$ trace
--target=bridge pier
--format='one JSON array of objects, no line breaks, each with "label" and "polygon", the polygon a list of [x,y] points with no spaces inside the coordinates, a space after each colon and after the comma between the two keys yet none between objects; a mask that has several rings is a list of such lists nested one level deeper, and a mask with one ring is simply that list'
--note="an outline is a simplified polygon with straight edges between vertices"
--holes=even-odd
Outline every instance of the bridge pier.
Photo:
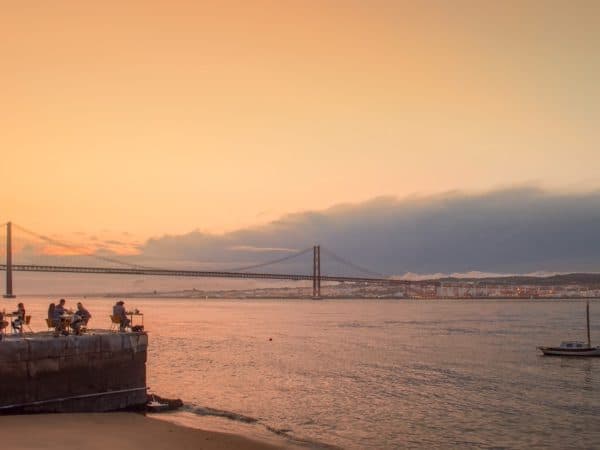
[{"label": "bridge pier", "polygon": [[313,299],[321,299],[321,283],[320,260],[320,247],[320,245],[313,246]]},{"label": "bridge pier", "polygon": [[6,290],[3,298],[13,298],[17,297],[13,294],[12,271],[12,225],[10,221],[6,225],[7,236],[6,247]]}]

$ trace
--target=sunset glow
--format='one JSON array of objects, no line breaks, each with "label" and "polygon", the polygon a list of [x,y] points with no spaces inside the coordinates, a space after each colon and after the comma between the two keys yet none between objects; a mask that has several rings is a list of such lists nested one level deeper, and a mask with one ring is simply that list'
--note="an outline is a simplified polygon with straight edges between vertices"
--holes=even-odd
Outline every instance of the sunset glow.
[{"label": "sunset glow", "polygon": [[595,22],[599,12],[598,2],[407,2],[218,2],[211,5],[195,2],[88,2],[60,1],[5,3],[0,20],[0,47],[4,64],[0,79],[5,88],[0,116],[3,125],[0,203],[0,216],[48,233],[131,233],[137,238],[201,230],[219,233],[265,223],[291,212],[323,209],[340,203],[365,201],[381,195],[405,196],[458,190],[477,191],[529,183],[560,191],[598,189],[600,93],[598,86],[600,29]]},{"label": "sunset glow", "polygon": [[218,450],[326,449],[599,448],[600,313],[600,0],[17,0],[0,2],[0,125],[0,427],[5,448],[160,450],[164,448]]}]

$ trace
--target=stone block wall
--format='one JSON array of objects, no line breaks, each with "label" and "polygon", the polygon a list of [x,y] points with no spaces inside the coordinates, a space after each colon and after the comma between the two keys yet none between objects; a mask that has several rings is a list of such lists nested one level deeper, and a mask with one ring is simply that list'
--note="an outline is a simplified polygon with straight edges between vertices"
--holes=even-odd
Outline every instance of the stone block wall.
[{"label": "stone block wall", "polygon": [[0,341],[0,413],[29,412],[98,412],[142,407],[146,402],[146,361],[148,338],[145,333],[101,333],[56,338],[46,335],[34,335],[25,338],[15,337],[6,338]]}]

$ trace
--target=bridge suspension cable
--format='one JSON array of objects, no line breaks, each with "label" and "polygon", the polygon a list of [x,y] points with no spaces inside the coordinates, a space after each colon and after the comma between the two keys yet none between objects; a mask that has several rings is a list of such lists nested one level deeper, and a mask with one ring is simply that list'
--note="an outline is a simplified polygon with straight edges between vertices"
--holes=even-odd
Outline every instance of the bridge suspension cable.
[{"label": "bridge suspension cable", "polygon": [[[307,248],[291,255],[262,263],[230,269],[229,270],[233,272],[241,272],[252,269],[260,268],[287,261],[305,254],[312,250],[312,248]],[[125,266],[133,268],[153,270],[158,270],[160,268],[131,263],[114,258],[102,256],[92,253],[87,253],[85,254],[79,254],[79,256],[91,257],[102,261]],[[25,233],[51,244],[75,251],[80,250],[77,246],[65,243],[37,233],[16,224],[13,224],[14,227]]]},{"label": "bridge suspension cable", "polygon": [[[92,252],[88,253],[78,253],[81,249],[79,246],[68,244],[46,236],[39,234],[21,226],[13,223],[13,227],[27,234],[47,243],[73,251],[76,256],[81,256],[94,258],[98,260],[135,269],[157,271],[163,270],[163,269],[132,263],[115,258],[98,255]],[[285,262],[301,256],[313,251],[313,247],[309,247],[298,252],[276,259],[264,262],[236,268],[228,269],[228,272],[237,272],[242,273],[249,270],[270,266],[276,264]],[[362,273],[382,279],[387,278],[387,275],[371,270],[350,261],[338,255],[325,247],[321,247],[322,253],[345,266]]]},{"label": "bridge suspension cable", "polygon": [[271,265],[287,261],[305,254],[313,250],[312,247],[300,251],[288,256],[265,262],[243,267],[238,268],[230,269],[230,271],[235,272],[242,272],[247,270],[254,269]]},{"label": "bridge suspension cable", "polygon": [[[43,235],[38,234],[19,225],[13,223],[13,227],[25,233],[35,237],[50,244],[74,251],[80,250],[77,246],[76,246],[59,241]],[[102,256],[92,253],[85,254],[78,254],[77,256],[91,257],[102,261],[125,266],[133,268],[146,269],[153,269],[153,268],[127,262],[112,258]]]},{"label": "bridge suspension cable", "polygon": [[324,247],[320,247],[322,252],[343,265],[344,265],[358,271],[369,275],[378,277],[383,278],[388,277],[384,274],[370,270],[358,265],[351,262],[329,250]]}]

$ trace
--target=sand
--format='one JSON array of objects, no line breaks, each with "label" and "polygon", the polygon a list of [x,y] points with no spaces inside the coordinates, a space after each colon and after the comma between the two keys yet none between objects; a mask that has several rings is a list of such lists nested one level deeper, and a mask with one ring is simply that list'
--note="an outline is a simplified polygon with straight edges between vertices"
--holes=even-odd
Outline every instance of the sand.
[{"label": "sand", "polygon": [[122,450],[161,450],[165,449],[174,450],[195,449],[218,450],[232,449],[249,450],[271,450],[278,447],[234,435],[188,428],[135,413],[116,413],[47,414],[29,415],[0,416],[0,448],[62,450],[66,449],[97,450],[117,449]]}]

